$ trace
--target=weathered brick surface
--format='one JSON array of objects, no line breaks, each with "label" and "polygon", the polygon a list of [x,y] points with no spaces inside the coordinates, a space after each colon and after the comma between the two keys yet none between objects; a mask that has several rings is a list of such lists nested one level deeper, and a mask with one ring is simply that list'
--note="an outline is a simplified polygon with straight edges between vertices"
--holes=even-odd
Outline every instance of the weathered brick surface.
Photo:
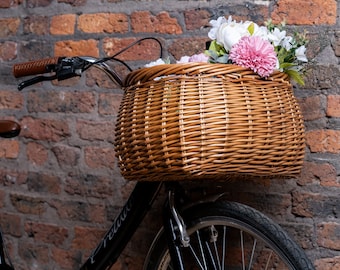
[{"label": "weathered brick surface", "polygon": [[53,35],[70,35],[74,34],[75,29],[76,15],[74,14],[65,14],[63,15],[57,15],[52,17],[51,20],[50,33]]},{"label": "weathered brick surface", "polygon": [[19,142],[16,140],[4,141],[6,140],[1,140],[0,143],[0,157],[2,158],[15,159],[18,157],[20,148],[19,146]]},{"label": "weathered brick surface", "polygon": [[131,23],[132,31],[136,33],[141,33],[139,32],[148,33],[152,33],[173,34],[180,34],[183,32],[181,27],[176,18],[171,17],[168,12],[161,12],[155,16],[148,11],[139,11],[131,14]]},{"label": "weathered brick surface", "polygon": [[39,35],[45,35],[48,33],[49,29],[48,30],[49,22],[49,18],[45,16],[32,16],[30,17],[26,17],[23,22],[24,26],[24,34],[29,34],[31,33]]},{"label": "weathered brick surface", "polygon": [[[301,24],[305,25],[316,24],[329,24],[333,25],[336,23],[337,11],[337,2],[334,0],[319,0],[305,1],[283,0],[279,0],[277,5],[272,13],[271,17],[277,22],[279,22],[286,19],[287,23],[292,24]],[[304,14],[305,15],[301,16],[302,9]]]},{"label": "weathered brick surface", "polygon": [[[43,269],[77,269],[105,232],[134,187],[134,182],[126,183],[118,171],[114,148],[115,124],[123,91],[118,82],[111,82],[106,74],[97,69],[89,69],[84,76],[62,81],[42,82],[19,92],[15,88],[22,79],[14,79],[10,73],[13,63],[55,56],[85,56],[104,57],[113,55],[140,38],[157,36],[163,47],[163,56],[172,60],[204,51],[209,29],[209,20],[231,15],[237,20],[252,20],[260,24],[270,17],[276,22],[286,20],[289,33],[307,31],[309,39],[307,55],[311,61],[305,79],[305,86],[293,86],[303,114],[306,132],[306,155],[301,174],[297,179],[241,179],[224,183],[190,183],[192,197],[200,199],[206,193],[226,192],[227,198],[255,207],[282,225],[287,231],[307,252],[318,270],[336,270],[340,264],[340,200],[338,195],[340,187],[340,58],[339,2],[335,0],[296,1],[292,0],[264,1],[233,1],[226,3],[217,0],[205,1],[178,1],[70,0],[1,0],[0,5],[0,119],[14,119],[22,125],[22,131],[18,138],[0,140],[0,223],[17,269],[30,269],[25,265]],[[160,211],[164,196],[163,192],[112,269],[113,270],[140,269],[153,236],[161,225]],[[160,57],[159,43],[147,39],[121,54],[118,57],[134,69]],[[112,65],[123,80],[130,71],[116,60]]]},{"label": "weathered brick surface", "polygon": [[340,153],[340,131],[336,130],[314,130],[312,131],[308,131],[306,134],[306,141],[312,152],[326,152],[333,153],[335,154]]},{"label": "weathered brick surface", "polygon": [[86,33],[123,33],[128,31],[128,17],[124,14],[99,13],[95,14],[84,14],[79,16],[78,21],[78,29]]},{"label": "weathered brick surface", "polygon": [[77,41],[73,40],[59,41],[55,43],[54,54],[56,56],[90,56],[97,57],[99,56],[98,41],[94,40],[95,39],[92,39],[88,40],[83,40]]}]

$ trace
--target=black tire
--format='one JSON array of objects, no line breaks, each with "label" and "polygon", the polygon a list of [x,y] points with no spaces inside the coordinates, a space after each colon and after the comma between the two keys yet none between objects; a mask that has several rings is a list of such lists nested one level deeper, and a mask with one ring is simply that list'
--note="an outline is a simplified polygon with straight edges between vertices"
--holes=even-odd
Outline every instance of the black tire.
[{"label": "black tire", "polygon": [[[190,236],[190,247],[186,248],[182,248],[185,265],[185,269],[268,269],[274,269],[311,270],[315,269],[310,261],[302,250],[287,234],[282,228],[258,211],[250,207],[234,202],[213,202],[194,206],[184,212],[182,216],[186,224],[188,233]],[[165,236],[162,229],[155,239],[146,258],[144,266],[144,270],[161,270],[172,269],[171,262],[166,243]],[[194,258],[193,253],[196,253],[199,263]],[[223,239],[228,240],[227,244]],[[225,264],[224,268],[220,265]],[[255,249],[252,249],[255,243]],[[225,248],[223,251],[223,244]],[[252,250],[254,253],[252,257]]]}]

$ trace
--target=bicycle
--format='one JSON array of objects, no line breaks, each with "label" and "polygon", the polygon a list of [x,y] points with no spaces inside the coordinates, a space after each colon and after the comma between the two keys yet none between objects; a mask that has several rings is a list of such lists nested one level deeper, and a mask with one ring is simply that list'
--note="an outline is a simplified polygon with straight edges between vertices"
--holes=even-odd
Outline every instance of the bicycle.
[{"label": "bicycle", "polygon": [[[181,182],[153,182],[141,181],[136,184],[134,189],[110,228],[88,258],[80,268],[81,270],[108,269],[113,265],[141,222],[162,188],[166,191],[167,196],[163,208],[163,225],[154,240],[145,259],[143,270],[190,269],[279,269],[311,270],[315,268],[304,252],[288,235],[282,228],[260,212],[248,206],[235,202],[225,201],[223,193],[193,201],[187,196],[185,188]],[[122,85],[123,81],[117,74],[106,62],[110,60],[121,61],[115,57],[122,51],[111,57],[97,59],[92,57],[58,57],[39,60],[26,63],[16,64],[13,69],[15,77],[20,77],[55,72],[50,76],[36,76],[19,84],[19,90],[38,82],[57,79],[62,80],[81,75],[85,71],[91,67],[97,67],[107,74],[110,79]],[[0,270],[14,270],[13,265],[10,261],[5,250],[2,236],[0,233]],[[18,135],[18,128],[10,131],[3,126],[0,121],[0,136],[9,137]]]}]

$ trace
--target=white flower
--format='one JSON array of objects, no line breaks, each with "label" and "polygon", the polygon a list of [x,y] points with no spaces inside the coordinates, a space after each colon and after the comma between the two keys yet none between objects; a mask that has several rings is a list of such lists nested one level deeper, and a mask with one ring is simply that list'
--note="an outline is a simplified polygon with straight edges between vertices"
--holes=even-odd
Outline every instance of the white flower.
[{"label": "white flower", "polygon": [[282,41],[286,36],[286,31],[281,31],[277,28],[275,27],[273,31],[268,34],[268,38],[271,43],[276,47],[277,46],[279,46]]},{"label": "white flower", "polygon": [[268,35],[268,31],[267,27],[263,26],[259,27],[258,25],[254,23],[254,31],[253,36],[258,36],[265,40],[268,40],[269,42]]},{"label": "white flower", "polygon": [[[226,19],[223,15],[222,17],[220,17],[216,20],[212,20],[209,22],[212,27],[209,32],[208,35],[209,38],[213,40],[217,39],[216,38],[216,34],[217,30],[220,26],[222,24],[228,21]],[[229,19],[231,18],[230,16]]]},{"label": "white flower", "polygon": [[218,44],[223,45],[227,52],[228,50],[229,52],[232,47],[232,46],[239,42],[240,39],[245,36],[250,36],[250,34],[248,30],[248,28],[251,23],[252,22],[238,23],[234,22],[236,21],[229,21],[220,25],[216,33],[216,40]]},{"label": "white flower", "polygon": [[144,66],[146,67],[153,67],[153,66],[165,64],[164,60],[160,58],[155,61],[149,63]]},{"label": "white flower", "polygon": [[295,55],[297,59],[298,60],[304,62],[308,62],[308,60],[305,54],[306,48],[304,45],[302,46],[301,46],[295,50]]},{"label": "white flower", "polygon": [[181,60],[176,61],[176,63],[188,63],[190,58],[189,56],[183,56],[179,59]]},{"label": "white flower", "polygon": [[293,38],[290,36],[286,36],[282,41],[281,43],[282,47],[286,49],[288,51],[290,51],[292,48]]}]

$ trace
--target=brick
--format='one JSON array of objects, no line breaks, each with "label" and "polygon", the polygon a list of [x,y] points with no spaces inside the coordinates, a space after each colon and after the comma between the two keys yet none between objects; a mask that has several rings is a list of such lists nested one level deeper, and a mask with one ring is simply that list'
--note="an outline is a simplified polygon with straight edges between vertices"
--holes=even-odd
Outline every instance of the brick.
[{"label": "brick", "polygon": [[26,214],[40,215],[44,213],[45,211],[44,201],[42,199],[34,197],[28,195],[16,194],[10,194],[10,199],[12,204],[18,212]]},{"label": "brick", "polygon": [[[91,68],[93,69],[89,69],[86,73],[86,85],[90,87],[97,86],[100,88],[113,89],[117,89],[121,88],[121,85],[117,82],[110,79],[107,74],[103,72],[103,71],[96,68]],[[116,62],[113,68],[116,73],[120,78],[122,80],[124,79],[129,72],[127,69],[120,66],[119,67],[117,63]]]},{"label": "brick", "polygon": [[0,183],[4,186],[14,186],[12,185],[19,186],[25,184],[27,179],[27,173],[10,170],[9,169],[3,170],[0,169]]},{"label": "brick", "polygon": [[68,237],[69,234],[67,229],[63,227],[56,225],[52,224],[38,223],[40,222],[27,221],[24,225],[24,229],[26,233],[29,237],[34,239],[35,242],[42,243],[52,244],[57,246],[61,246],[65,242]]},{"label": "brick", "polygon": [[80,158],[80,151],[78,148],[67,146],[69,145],[57,145],[52,148],[52,151],[56,157],[59,165],[63,168],[68,167],[73,167],[77,166],[78,163]]},{"label": "brick", "polygon": [[[305,1],[283,0],[279,0],[274,9],[271,15],[271,17],[276,24],[284,20],[289,24],[304,25],[333,25],[336,23],[337,11],[337,4],[336,0],[319,0]],[[301,16],[301,10],[303,10],[303,16]]]},{"label": "brick", "polygon": [[69,56],[67,57],[76,56],[86,56],[99,57],[98,41],[97,41],[93,39],[88,39],[90,40],[81,40],[79,41],[75,40],[71,40],[59,41],[55,43],[54,51],[54,55],[57,56]]},{"label": "brick", "polygon": [[323,222],[317,226],[317,242],[319,246],[330,249],[335,250],[340,250],[340,244],[339,240],[340,232],[340,224],[339,224],[335,222]]},{"label": "brick", "polygon": [[98,106],[98,112],[103,115],[117,115],[119,110],[120,104],[122,100],[123,96],[122,94],[103,93],[99,95]]},{"label": "brick", "polygon": [[315,184],[319,183],[323,186],[329,186],[340,187],[340,183],[338,183],[337,178],[337,173],[335,168],[331,164],[325,163],[318,163],[305,161],[302,170],[301,175],[298,180],[299,185]]},{"label": "brick", "polygon": [[319,152],[323,153],[327,152],[336,154],[340,152],[340,131],[338,130],[312,130],[314,131],[310,131],[306,132],[306,143],[309,147],[312,153],[313,152]]},{"label": "brick", "polygon": [[4,234],[9,234],[13,236],[20,237],[22,236],[22,228],[21,217],[16,214],[13,214],[2,212],[0,214],[0,219],[1,229]]},{"label": "brick", "polygon": [[327,116],[332,117],[340,117],[340,95],[328,95],[327,98]]},{"label": "brick", "polygon": [[315,264],[316,270],[336,270],[340,269],[340,256],[336,256],[329,258],[325,258],[317,259],[315,262]]},{"label": "brick", "polygon": [[46,7],[50,5],[53,1],[54,0],[27,0],[27,5],[29,8],[42,7]]},{"label": "brick", "polygon": [[336,56],[339,57],[340,55],[340,31],[336,31],[334,35],[334,39],[332,43],[334,50]]},{"label": "brick", "polygon": [[200,10],[188,10],[184,12],[184,15],[186,27],[187,30],[198,30],[204,27],[210,27],[210,26],[209,22],[211,18],[211,14],[206,10],[202,10],[198,9]]},{"label": "brick", "polygon": [[2,0],[0,3],[0,8],[8,8],[17,6],[23,3],[21,2],[24,0]]},{"label": "brick", "polygon": [[74,201],[75,202],[70,201],[66,201],[54,200],[54,201],[50,202],[51,207],[55,208],[57,212],[60,219],[68,220],[87,221],[89,220],[87,214],[88,209],[88,205],[85,203]]},{"label": "brick", "polygon": [[316,90],[325,89],[337,89],[340,85],[340,69],[339,65],[335,65],[327,64],[324,65],[320,64],[316,64],[313,68],[309,69],[305,77],[305,88],[308,89],[318,89]]},{"label": "brick", "polygon": [[304,223],[295,223],[285,224],[287,223],[281,224],[281,225],[286,232],[296,241],[298,245],[304,249],[310,250],[314,248],[314,241],[313,243],[315,233],[315,229],[313,225],[308,224]]},{"label": "brick", "polygon": [[6,192],[4,190],[0,190],[0,208],[4,208],[5,204]]},{"label": "brick", "polygon": [[114,169],[116,161],[115,160],[115,152],[113,148],[90,147],[89,147],[86,147],[84,151],[85,161],[86,165],[91,168],[96,169],[103,169],[105,168],[110,169]]},{"label": "brick", "polygon": [[20,44],[18,44],[18,55],[20,55],[25,61],[29,61],[33,60],[46,58],[52,56],[53,50],[53,48],[52,43],[46,40],[30,40],[28,41],[20,42]]},{"label": "brick", "polygon": [[9,109],[13,110],[17,109],[21,109],[23,108],[24,100],[22,93],[15,92],[11,91],[0,91],[0,108],[1,110],[5,109]]},{"label": "brick", "polygon": [[79,269],[81,265],[82,261],[82,252],[78,250],[67,250],[59,248],[53,248],[52,251],[51,255],[52,259],[56,262],[57,265],[62,265],[64,269]]},{"label": "brick", "polygon": [[4,18],[0,19],[0,38],[3,38],[11,36],[16,35],[18,31],[20,23],[20,19],[18,18]]},{"label": "brick", "polygon": [[317,194],[311,193],[307,193],[297,192],[297,191],[292,193],[292,213],[300,217],[313,217],[315,213],[312,204],[315,202],[319,202],[322,200],[322,196]]},{"label": "brick", "polygon": [[112,121],[108,121],[102,122],[96,121],[78,120],[77,123],[77,134],[78,132],[80,138],[84,140],[95,141],[93,140],[103,141],[107,141],[113,143],[115,139],[115,123]]},{"label": "brick", "polygon": [[98,243],[98,239],[101,239],[104,235],[105,231],[97,228],[84,227],[76,226],[74,229],[74,238],[72,242],[72,248],[79,249],[84,249],[91,250],[96,247]]},{"label": "brick", "polygon": [[37,258],[39,258],[39,262],[44,264],[48,264],[50,262],[49,249],[47,245],[34,243],[29,243],[26,241],[22,241],[18,247],[18,253],[21,258],[28,264],[31,264],[36,263]]},{"label": "brick", "polygon": [[21,124],[23,128],[22,131],[21,136],[38,140],[44,140],[56,142],[70,136],[70,132],[67,123],[61,120],[47,119],[37,119],[30,117],[26,117],[22,120]]},{"label": "brick", "polygon": [[115,186],[114,180],[110,177],[92,175],[81,175],[80,176],[74,175],[70,175],[65,181],[65,192],[72,196],[77,195],[88,198],[90,197],[102,199],[109,197],[113,194],[119,193]]},{"label": "brick", "polygon": [[61,179],[57,176],[56,176],[49,174],[37,173],[33,172],[29,172],[27,179],[27,186],[29,191],[33,192],[37,192],[41,194],[43,193],[54,194],[60,194],[61,192]]},{"label": "brick", "polygon": [[32,16],[24,18],[23,23],[24,34],[30,34],[30,33],[38,35],[45,35],[49,33],[49,28],[48,30],[49,22],[49,18],[45,16]]},{"label": "brick", "polygon": [[308,97],[300,99],[298,99],[298,102],[300,106],[304,119],[304,120],[309,121],[319,119],[325,116],[323,108],[321,103],[320,96],[311,96],[313,97]]},{"label": "brick", "polygon": [[78,29],[86,33],[126,33],[129,29],[128,18],[125,14],[117,13],[97,13],[95,14],[84,14],[79,16],[78,21]]},{"label": "brick", "polygon": [[205,48],[205,44],[207,40],[209,39],[205,37],[203,38],[196,37],[194,38],[187,38],[175,39],[168,49],[169,53],[173,55],[176,60],[179,60],[181,57],[186,55],[189,56],[196,54],[198,54],[204,52]]},{"label": "brick", "polygon": [[0,60],[5,61],[9,61],[14,60],[17,56],[17,42],[7,41],[5,42],[0,43]]},{"label": "brick", "polygon": [[29,162],[34,163],[32,164],[40,166],[47,162],[48,158],[48,151],[43,145],[33,142],[29,142],[26,147],[26,154]]},{"label": "brick", "polygon": [[76,16],[75,14],[64,14],[60,15],[52,16],[51,20],[50,33],[53,35],[73,35],[75,30]]},{"label": "brick", "polygon": [[339,205],[340,203],[340,199],[337,195],[335,196],[330,194],[320,193],[316,193],[301,191],[294,191],[292,194],[292,213],[299,217],[317,217],[325,220],[331,218],[336,218],[340,213],[340,209]]},{"label": "brick", "polygon": [[[123,95],[121,94],[110,94],[104,93],[106,94],[101,94],[99,97],[98,112],[103,115],[118,115],[119,110],[121,102],[123,98]],[[114,118],[113,121],[115,123]]]},{"label": "brick", "polygon": [[158,14],[154,16],[148,11],[138,11],[132,13],[130,17],[131,19],[131,27],[133,32],[138,33],[144,32],[145,33],[152,33],[173,34],[182,34],[183,32],[181,27],[176,18],[171,18],[168,12],[163,11]]},{"label": "brick", "polygon": [[[151,40],[145,40],[142,42],[137,44],[128,50],[119,55],[119,59],[126,61],[136,61],[141,60],[150,61],[158,59],[160,55],[160,50],[159,46],[155,41]],[[114,55],[124,48],[125,48],[137,40],[136,38],[103,38],[103,50],[107,56],[112,56]]]},{"label": "brick", "polygon": [[20,147],[19,142],[16,140],[0,140],[0,158],[16,159],[19,155]]},{"label": "brick", "polygon": [[58,3],[64,3],[69,4],[73,6],[84,6],[86,4],[86,0],[58,0]]},{"label": "brick", "polygon": [[45,91],[32,91],[28,94],[27,101],[27,107],[29,112],[47,112],[80,113],[90,113],[94,111],[96,103],[95,96],[94,92],[68,92],[60,90],[58,91]]}]

